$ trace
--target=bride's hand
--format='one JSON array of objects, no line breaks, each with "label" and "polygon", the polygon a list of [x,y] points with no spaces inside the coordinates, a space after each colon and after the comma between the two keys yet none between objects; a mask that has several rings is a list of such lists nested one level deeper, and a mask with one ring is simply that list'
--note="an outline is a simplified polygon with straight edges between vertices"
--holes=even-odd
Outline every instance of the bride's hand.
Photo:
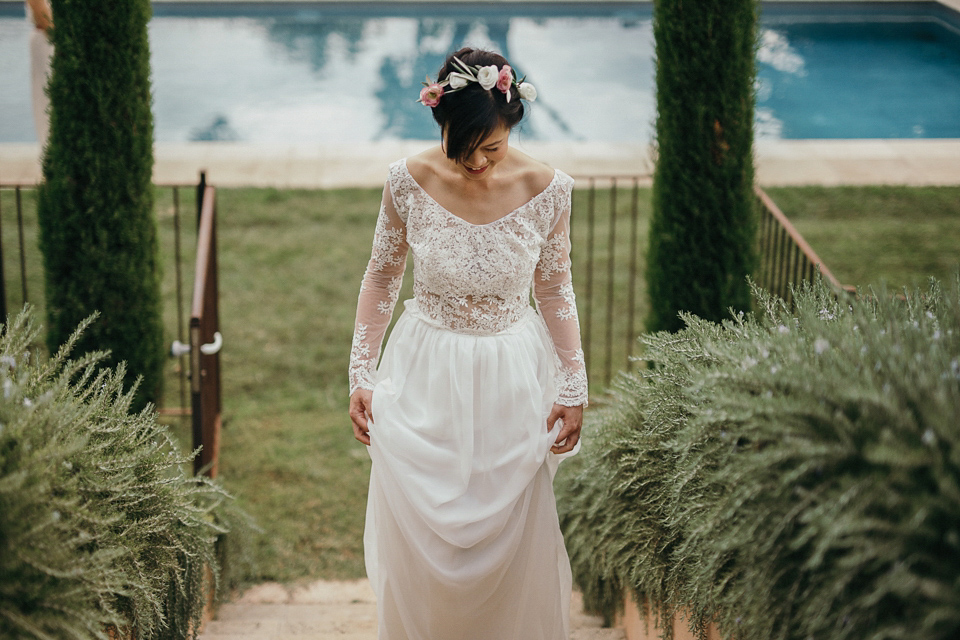
[{"label": "bride's hand", "polygon": [[553,408],[547,420],[547,430],[551,431],[559,418],[563,423],[555,445],[551,448],[551,452],[558,454],[569,452],[574,448],[579,439],[582,425],[583,411],[583,406],[569,407],[558,404],[554,404]]},{"label": "bride's hand", "polygon": [[370,440],[368,421],[373,421],[372,408],[372,391],[367,389],[358,389],[350,396],[349,413],[352,421],[355,438],[362,443],[369,446]]}]

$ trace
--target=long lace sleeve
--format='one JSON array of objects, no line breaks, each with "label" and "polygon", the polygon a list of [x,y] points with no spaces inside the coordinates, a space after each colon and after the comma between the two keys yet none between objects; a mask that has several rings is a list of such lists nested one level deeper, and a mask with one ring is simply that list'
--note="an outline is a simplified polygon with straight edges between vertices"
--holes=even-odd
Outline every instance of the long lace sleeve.
[{"label": "long lace sleeve", "polygon": [[581,344],[579,323],[572,280],[569,231],[570,217],[569,190],[566,202],[541,250],[540,259],[534,274],[534,296],[552,339],[560,364],[557,383],[559,392],[558,404],[568,406],[587,405],[588,387],[585,363]]},{"label": "long lace sleeve", "polygon": [[371,256],[364,274],[359,295],[349,368],[350,395],[358,388],[372,389],[381,345],[399,295],[404,273],[408,248],[405,225],[395,208],[389,184],[385,188],[376,226]]}]

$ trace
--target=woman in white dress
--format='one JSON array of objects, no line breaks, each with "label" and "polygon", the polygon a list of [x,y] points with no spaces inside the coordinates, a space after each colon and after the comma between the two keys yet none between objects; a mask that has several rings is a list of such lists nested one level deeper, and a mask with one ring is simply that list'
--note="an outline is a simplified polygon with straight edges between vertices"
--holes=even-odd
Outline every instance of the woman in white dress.
[{"label": "woman in white dress", "polygon": [[[508,146],[509,136],[537,91],[518,79],[502,55],[465,48],[448,57],[435,82],[423,88],[420,101],[430,108],[442,131],[442,145],[391,165],[376,228],[372,254],[361,286],[350,365],[350,411],[355,437],[368,446],[372,462],[364,540],[367,573],[377,597],[380,640],[565,640],[569,636],[570,568],[558,522],[552,482],[560,458],[576,452],[588,392],[571,277],[569,231],[572,179]],[[377,365],[381,343],[399,293],[408,251],[414,255],[414,299],[408,300]]]},{"label": "woman in white dress", "polygon": [[50,30],[53,26],[52,10],[48,0],[26,0],[25,7],[28,20],[34,25],[30,38],[30,55],[32,102],[35,127],[38,143],[42,149],[47,139],[49,128],[49,98],[46,93],[46,87],[49,81],[50,70],[53,53],[53,47],[50,37]]}]

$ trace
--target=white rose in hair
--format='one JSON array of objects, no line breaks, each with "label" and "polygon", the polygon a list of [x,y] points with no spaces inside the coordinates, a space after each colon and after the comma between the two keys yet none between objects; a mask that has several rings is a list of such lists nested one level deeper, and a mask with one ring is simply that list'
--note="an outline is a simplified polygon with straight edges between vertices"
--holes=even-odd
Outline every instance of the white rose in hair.
[{"label": "white rose in hair", "polygon": [[532,84],[524,82],[519,85],[518,90],[521,98],[530,102],[536,101],[537,95],[537,90]]},{"label": "white rose in hair", "polygon": [[496,85],[499,77],[499,70],[494,64],[489,66],[481,67],[477,73],[477,78],[479,83],[483,89],[488,90]]},{"label": "white rose in hair", "polygon": [[460,89],[464,87],[468,84],[469,77],[463,74],[456,72],[451,72],[448,77],[449,86],[453,89]]}]

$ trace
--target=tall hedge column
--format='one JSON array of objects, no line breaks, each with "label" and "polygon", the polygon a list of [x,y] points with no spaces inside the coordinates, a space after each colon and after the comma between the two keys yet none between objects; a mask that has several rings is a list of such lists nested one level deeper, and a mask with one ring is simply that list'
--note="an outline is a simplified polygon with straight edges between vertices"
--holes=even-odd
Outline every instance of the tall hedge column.
[{"label": "tall hedge column", "polygon": [[81,339],[76,351],[108,349],[112,353],[109,363],[127,362],[127,385],[142,376],[135,407],[156,399],[159,390],[164,356],[152,182],[153,130],[147,26],[151,10],[149,0],[53,0],[55,52],[49,89],[52,110],[49,142],[43,160],[44,184],[39,188],[38,207],[41,246],[45,268],[49,347],[54,351],[68,338],[79,322],[96,310],[102,315]]},{"label": "tall hedge column", "polygon": [[729,308],[749,309],[751,297],[745,277],[752,273],[756,254],[752,158],[757,0],[656,0],[654,4],[654,34],[656,43],[657,135],[658,159],[655,171],[647,273],[651,307],[647,330],[680,330],[679,311],[688,311],[714,321],[727,317]]}]

